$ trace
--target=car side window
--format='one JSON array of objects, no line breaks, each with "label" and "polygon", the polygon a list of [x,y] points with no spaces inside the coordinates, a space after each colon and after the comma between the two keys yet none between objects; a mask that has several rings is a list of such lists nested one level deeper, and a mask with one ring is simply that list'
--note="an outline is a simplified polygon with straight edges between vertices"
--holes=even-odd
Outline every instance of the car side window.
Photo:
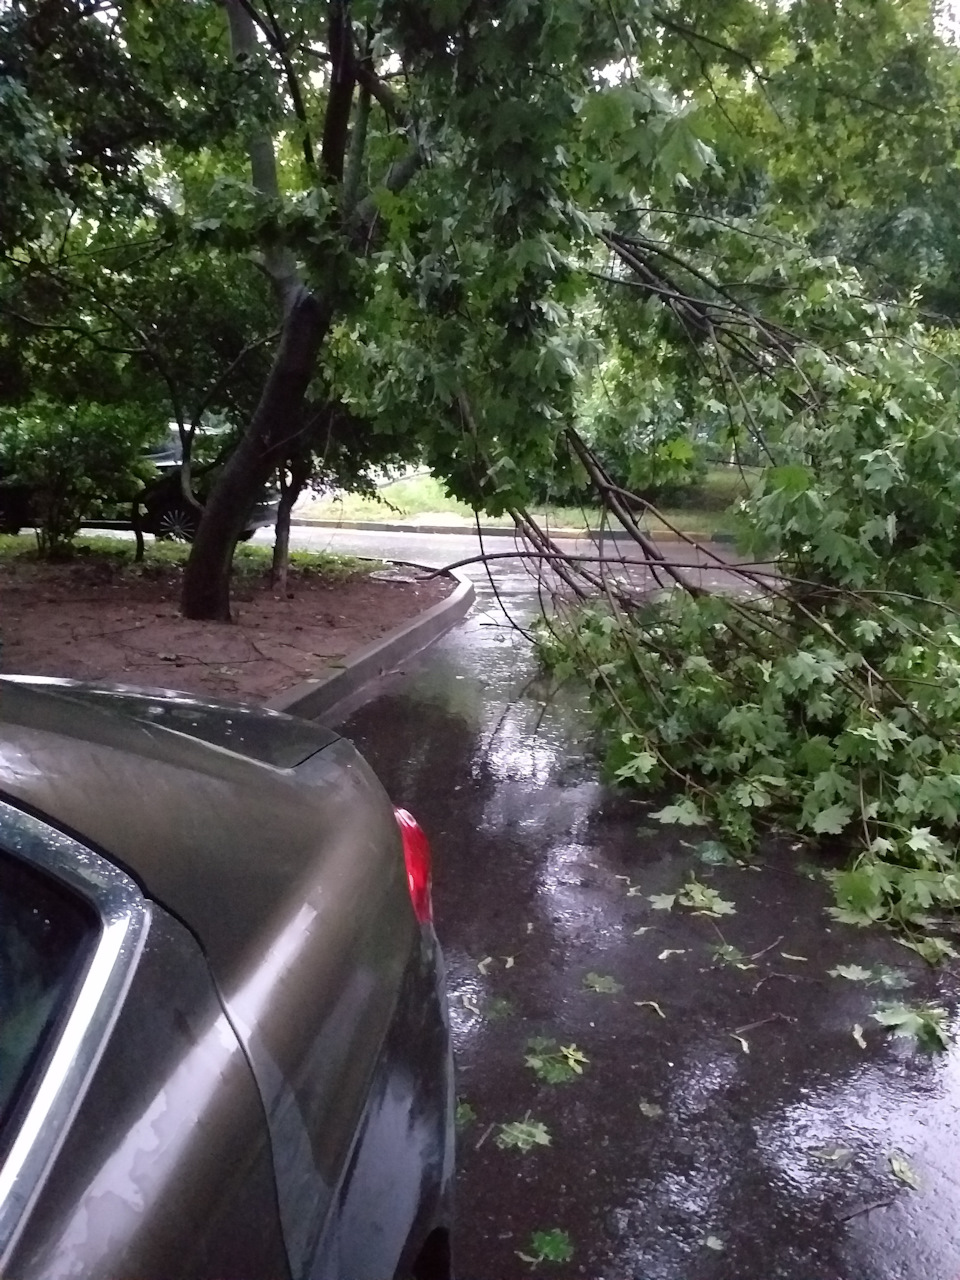
[{"label": "car side window", "polygon": [[55,1036],[55,1031],[98,935],[98,918],[90,906],[50,877],[15,858],[0,852],[0,1149],[11,1118],[25,1098]]}]

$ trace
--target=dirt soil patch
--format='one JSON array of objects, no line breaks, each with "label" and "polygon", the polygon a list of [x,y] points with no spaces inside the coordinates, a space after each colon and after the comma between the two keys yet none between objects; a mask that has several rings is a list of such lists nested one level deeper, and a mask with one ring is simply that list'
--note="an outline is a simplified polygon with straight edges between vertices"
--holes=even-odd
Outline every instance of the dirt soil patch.
[{"label": "dirt soil patch", "polygon": [[182,568],[177,564],[117,563],[116,558],[88,555],[63,564],[45,564],[24,556],[0,562],[0,669],[7,673],[36,674],[144,685],[260,702],[332,667],[449,594],[455,585],[408,568],[369,573],[292,568],[286,597],[272,590],[266,570],[248,567],[235,582],[233,600],[234,624],[186,622],[177,611]]}]

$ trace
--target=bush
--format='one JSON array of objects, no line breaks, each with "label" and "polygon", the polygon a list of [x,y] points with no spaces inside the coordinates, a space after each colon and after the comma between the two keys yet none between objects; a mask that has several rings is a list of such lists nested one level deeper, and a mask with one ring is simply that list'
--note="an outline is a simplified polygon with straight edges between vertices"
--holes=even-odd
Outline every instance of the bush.
[{"label": "bush", "polygon": [[4,482],[28,486],[40,555],[49,558],[65,554],[83,522],[105,496],[117,501],[132,499],[149,472],[141,450],[156,428],[156,423],[111,406],[88,402],[66,407],[38,398],[20,409],[0,409],[0,465]]}]

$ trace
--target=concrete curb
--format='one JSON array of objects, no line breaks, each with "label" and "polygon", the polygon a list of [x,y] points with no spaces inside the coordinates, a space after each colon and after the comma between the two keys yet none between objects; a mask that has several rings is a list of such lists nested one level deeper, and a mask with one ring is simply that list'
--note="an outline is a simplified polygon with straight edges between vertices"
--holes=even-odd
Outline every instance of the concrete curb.
[{"label": "concrete curb", "polygon": [[367,684],[425,648],[464,617],[474,602],[476,594],[473,583],[461,571],[453,570],[447,575],[456,579],[458,584],[450,596],[427,609],[417,617],[370,644],[345,662],[343,666],[301,683],[267,701],[266,708],[311,719],[326,713],[335,705]]},{"label": "concrete curb", "polygon": [[[303,517],[291,519],[291,526],[337,530],[436,535],[475,535],[478,531],[476,525],[445,525],[315,519]],[[647,536],[654,542],[677,542],[683,537],[701,541],[724,541],[731,540],[729,535],[718,533],[706,535],[682,531],[679,535],[666,531],[652,531]],[[581,529],[551,528],[549,532],[552,538],[599,540],[599,532]],[[514,526],[481,525],[478,532],[485,537],[514,537],[516,533]],[[626,531],[607,529],[602,536],[606,541],[631,541],[633,536]]]}]

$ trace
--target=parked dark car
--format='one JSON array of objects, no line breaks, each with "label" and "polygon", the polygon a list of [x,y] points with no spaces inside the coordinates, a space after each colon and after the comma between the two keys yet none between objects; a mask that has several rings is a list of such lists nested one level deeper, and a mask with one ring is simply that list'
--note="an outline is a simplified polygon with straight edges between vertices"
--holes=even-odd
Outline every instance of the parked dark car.
[{"label": "parked dark car", "polygon": [[[192,542],[197,530],[201,513],[183,497],[180,472],[183,455],[181,441],[177,424],[170,424],[166,440],[147,450],[146,455],[158,472],[157,478],[147,483],[141,497],[142,529],[158,538]],[[241,538],[247,541],[259,527],[271,527],[275,524],[279,502],[279,490],[273,485],[264,487],[248,516]],[[192,475],[194,493],[202,504],[206,499],[216,473],[216,461],[212,465],[194,464]],[[223,433],[207,432],[207,438]]]},{"label": "parked dark car", "polygon": [[[146,482],[139,497],[142,530],[160,539],[192,542],[198,528],[201,512],[183,497],[181,481],[182,448],[178,428],[172,424],[165,439],[144,451],[145,459],[156,469],[156,475]],[[5,482],[0,471],[0,533],[13,534],[35,523],[36,500],[31,485],[18,482]],[[240,538],[247,541],[258,528],[271,526],[275,523],[279,501],[279,492],[275,486],[265,486],[248,516]],[[211,488],[217,469],[216,462],[194,466],[191,478],[195,495],[202,506]],[[104,494],[104,501],[110,505],[110,495]]]},{"label": "parked dark car", "polygon": [[449,1280],[454,1090],[441,958],[431,920],[429,849],[413,818],[394,810],[372,771],[349,743],[320,725],[250,706],[214,702],[175,693],[27,678],[0,678],[0,1274],[7,1280],[326,1280]]}]

